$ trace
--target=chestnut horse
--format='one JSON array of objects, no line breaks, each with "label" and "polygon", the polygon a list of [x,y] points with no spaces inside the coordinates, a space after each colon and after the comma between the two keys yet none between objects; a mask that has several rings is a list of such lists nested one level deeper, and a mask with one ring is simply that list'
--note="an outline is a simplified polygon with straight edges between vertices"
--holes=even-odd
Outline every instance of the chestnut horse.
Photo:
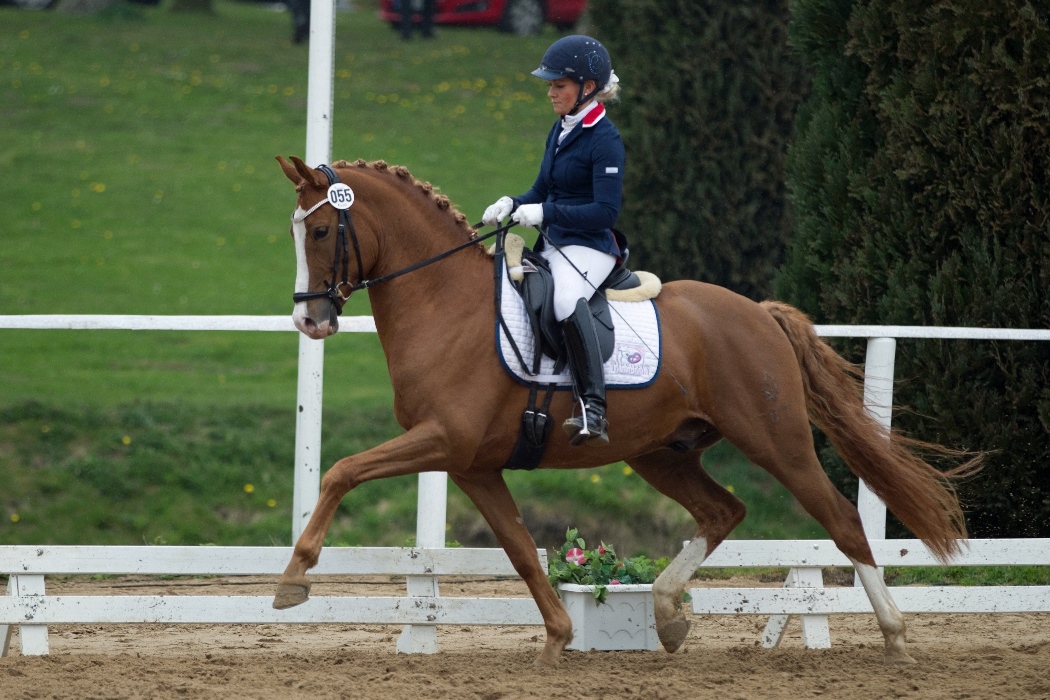
[{"label": "chestnut horse", "polygon": [[[724,437],[783,484],[852,561],[878,618],[888,661],[908,663],[904,621],[876,567],[856,508],[833,487],[815,455],[810,420],[826,433],[850,467],[930,549],[946,561],[966,536],[962,513],[950,480],[962,471],[941,473],[913,454],[908,440],[887,433],[864,411],[857,371],[819,338],[807,316],[785,304],[770,301],[759,304],[717,286],[691,281],[665,283],[656,301],[663,327],[662,370],[648,388],[608,392],[609,445],[572,447],[561,430],[553,430],[541,468],[578,469],[625,461],[649,484],[687,509],[697,522],[697,535],[658,578],[653,589],[658,636],[670,653],[682,646],[690,625],[681,610],[681,594],[698,567],[745,516],[744,504],[704,472],[701,453]],[[324,539],[340,500],[353,488],[373,479],[443,470],[476,505],[532,594],[544,621],[548,638],[537,662],[554,665],[573,636],[571,621],[535,555],[536,548],[501,473],[516,440],[528,390],[508,375],[497,358],[493,261],[462,214],[404,168],[362,161],[333,163],[334,175],[353,190],[353,206],[339,210],[327,200],[330,176],[296,158],[277,158],[298,195],[291,231],[297,254],[294,325],[310,338],[323,339],[338,330],[338,312],[352,288],[368,287],[377,331],[388,362],[396,419],[407,432],[370,450],[338,460],[324,475],[317,505],[278,584],[273,607],[286,608],[306,601],[311,587],[305,573],[317,563]],[[390,280],[378,280],[461,245],[458,253]],[[570,391],[556,396],[551,413],[560,422],[572,414]]]}]

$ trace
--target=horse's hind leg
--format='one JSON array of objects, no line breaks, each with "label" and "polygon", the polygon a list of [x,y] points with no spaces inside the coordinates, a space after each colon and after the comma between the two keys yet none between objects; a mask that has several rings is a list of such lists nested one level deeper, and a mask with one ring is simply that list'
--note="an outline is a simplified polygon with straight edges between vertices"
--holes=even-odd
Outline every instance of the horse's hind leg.
[{"label": "horse's hind leg", "polygon": [[[878,571],[856,507],[834,487],[817,458],[804,405],[791,408],[789,403],[783,403],[776,414],[776,420],[723,420],[718,425],[723,435],[737,446],[751,461],[765,469],[779,481],[793,494],[800,504],[827,532],[836,545],[853,562],[872,605],[885,641],[886,660],[893,663],[915,663],[905,650],[905,622]],[[752,410],[740,416],[763,415]]]},{"label": "horse's hind leg", "polygon": [[872,606],[885,641],[885,659],[892,663],[914,663],[914,659],[906,651],[906,630],[904,618],[896,606],[882,577],[878,571],[856,507],[834,488],[818,461],[815,454],[801,461],[802,465],[778,465],[774,468],[765,467],[792,492],[806,511],[823,526],[837,546],[853,563]]},{"label": "horse's hind leg", "polygon": [[707,557],[743,519],[746,511],[744,504],[715,481],[704,471],[700,461],[700,452],[677,453],[667,448],[630,459],[628,463],[639,475],[660,492],[676,501],[688,510],[697,523],[697,535],[660,575],[653,587],[655,615],[658,635],[667,652],[674,652],[683,645],[689,629],[689,623],[681,610],[682,594],[689,580]]}]

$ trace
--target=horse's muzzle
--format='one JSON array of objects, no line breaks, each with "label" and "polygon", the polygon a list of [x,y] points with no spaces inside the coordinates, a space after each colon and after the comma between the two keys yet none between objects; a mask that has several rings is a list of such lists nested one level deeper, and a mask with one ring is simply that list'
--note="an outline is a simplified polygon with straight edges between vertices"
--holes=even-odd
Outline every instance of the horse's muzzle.
[{"label": "horse's muzzle", "polygon": [[293,322],[297,329],[312,339],[322,340],[338,332],[339,326],[339,316],[337,306],[329,300],[323,299],[308,303],[304,302],[297,303],[293,315]]}]

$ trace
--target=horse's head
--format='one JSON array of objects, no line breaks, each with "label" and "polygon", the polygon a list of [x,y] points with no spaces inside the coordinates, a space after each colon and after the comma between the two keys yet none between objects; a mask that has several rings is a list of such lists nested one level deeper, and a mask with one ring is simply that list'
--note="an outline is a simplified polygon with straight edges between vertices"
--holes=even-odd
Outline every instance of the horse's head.
[{"label": "horse's head", "polygon": [[[487,265],[475,268],[491,281],[491,261],[465,216],[429,183],[416,180],[404,166],[391,166],[383,161],[341,161],[312,168],[297,158],[276,157],[284,173],[295,186],[298,198],[291,225],[297,260],[293,320],[297,328],[311,338],[322,339],[338,331],[338,316],[351,293],[399,278],[398,293],[426,297],[447,278],[462,273],[464,262],[458,268],[429,266],[458,251],[471,248]],[[418,270],[411,284],[402,275]],[[397,244],[383,245],[392,239]],[[456,256],[458,262],[467,256]]]},{"label": "horse's head", "polygon": [[296,208],[292,215],[291,234],[295,244],[297,267],[295,285],[293,320],[299,330],[313,339],[322,339],[337,332],[339,315],[352,290],[351,275],[360,280],[363,276],[359,244],[349,212],[354,196],[352,191],[327,165],[315,170],[293,155],[290,161],[278,156],[278,160],[284,173],[295,185],[298,196]]}]

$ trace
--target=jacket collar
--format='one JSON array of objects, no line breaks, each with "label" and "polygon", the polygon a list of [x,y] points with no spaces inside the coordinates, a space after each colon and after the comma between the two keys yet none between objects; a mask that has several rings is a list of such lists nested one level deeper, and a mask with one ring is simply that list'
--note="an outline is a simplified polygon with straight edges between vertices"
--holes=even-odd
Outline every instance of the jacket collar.
[{"label": "jacket collar", "polygon": [[[605,116],[605,109],[603,103],[596,103],[593,107],[588,110],[583,116],[579,126],[582,128],[573,128],[561,143],[555,145],[555,154],[560,153],[580,136],[584,128],[591,128]],[[560,119],[555,128],[560,128],[561,124]]]},{"label": "jacket collar", "polygon": [[593,126],[601,119],[605,116],[605,109],[603,104],[598,102],[595,107],[590,110],[583,116],[582,125],[585,129]]},{"label": "jacket collar", "polygon": [[591,127],[604,116],[605,110],[603,104],[598,102],[592,102],[581,112],[574,115],[569,115],[561,118],[560,123],[563,128],[572,128],[581,123],[584,128]]}]

